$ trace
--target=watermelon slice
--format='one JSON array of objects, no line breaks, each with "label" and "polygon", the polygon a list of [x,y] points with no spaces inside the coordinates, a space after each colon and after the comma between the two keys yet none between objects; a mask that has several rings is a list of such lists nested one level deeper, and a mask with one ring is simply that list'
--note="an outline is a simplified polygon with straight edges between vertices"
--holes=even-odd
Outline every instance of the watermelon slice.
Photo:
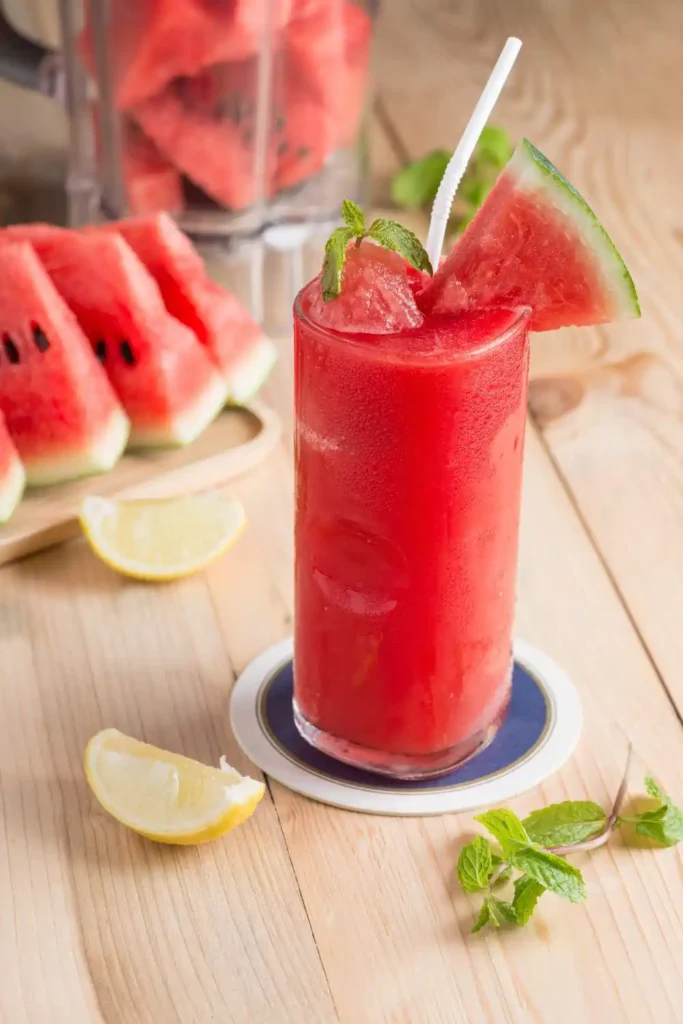
[{"label": "watermelon slice", "polygon": [[194,333],[168,313],[155,281],[127,243],[115,233],[89,231],[82,234],[64,231],[57,240],[44,240],[35,247],[55,286],[77,317],[131,421],[130,446],[184,445],[195,439],[217,415],[227,400],[227,384]]},{"label": "watermelon slice", "polygon": [[0,412],[0,524],[7,523],[23,495],[25,483],[25,472],[17,450],[9,434],[4,418]]},{"label": "watermelon slice", "polygon": [[128,437],[129,423],[104,372],[98,363],[76,319],[55,288],[29,243],[15,243],[0,246],[0,408],[25,467],[29,485],[48,484],[110,469],[121,455]]},{"label": "watermelon slice", "polygon": [[523,140],[470,225],[419,297],[420,308],[429,313],[453,313],[465,308],[530,306],[533,312],[531,329],[539,332],[571,325],[591,325],[641,315],[634,283],[619,253],[586,202],[552,164],[527,140]]},{"label": "watermelon slice", "polygon": [[274,365],[276,354],[275,348],[236,297],[225,291],[209,278],[201,258],[188,239],[169,216],[162,214],[156,217],[122,220],[98,230],[118,230],[155,278],[169,312],[193,331],[206,347],[227,380],[231,401],[240,404],[246,402],[256,393]]}]

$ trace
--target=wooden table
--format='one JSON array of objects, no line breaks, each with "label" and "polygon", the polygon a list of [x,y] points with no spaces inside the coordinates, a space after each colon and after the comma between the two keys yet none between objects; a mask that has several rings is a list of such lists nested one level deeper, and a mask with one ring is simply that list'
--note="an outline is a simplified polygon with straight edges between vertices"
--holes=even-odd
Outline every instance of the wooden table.
[{"label": "wooden table", "polygon": [[[0,1021],[4,1024],[385,1024],[668,1022],[683,1021],[683,866],[680,851],[628,850],[617,836],[608,848],[578,859],[591,892],[587,905],[573,908],[549,896],[525,930],[470,938],[473,905],[452,882],[458,847],[473,829],[469,815],[408,821],[361,816],[317,806],[273,784],[253,821],[225,840],[197,850],[154,847],[119,827],[92,803],[83,778],[80,758],[89,735],[108,724],[211,763],[222,754],[249,771],[228,730],[226,707],[232,680],[254,655],[292,630],[291,460],[285,448],[232,488],[247,506],[251,524],[239,545],[207,575],[161,589],[122,582],[75,543],[0,571]],[[592,200],[633,270],[643,298],[643,321],[537,339],[534,351],[520,566],[519,633],[557,658],[573,676],[583,695],[587,724],[577,755],[560,774],[513,806],[520,814],[545,801],[587,797],[609,804],[622,770],[628,739],[635,745],[634,782],[648,769],[683,801],[683,526],[683,4],[672,0],[386,0],[378,34],[379,111],[375,123],[375,156],[380,182],[403,156],[454,143],[505,35],[519,34],[526,46],[495,118],[539,144]],[[282,340],[282,361],[268,395],[286,416],[290,406],[290,342]]]}]

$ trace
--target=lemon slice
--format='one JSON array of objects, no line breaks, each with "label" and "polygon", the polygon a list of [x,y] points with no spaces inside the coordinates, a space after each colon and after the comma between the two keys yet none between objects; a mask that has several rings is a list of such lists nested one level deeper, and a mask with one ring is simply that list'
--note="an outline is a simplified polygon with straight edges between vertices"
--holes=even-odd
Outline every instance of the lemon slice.
[{"label": "lemon slice", "polygon": [[94,736],[87,745],[85,756],[85,771],[89,785],[101,805],[122,824],[147,838],[166,844],[190,845],[209,841],[225,834],[250,817],[263,796],[266,787],[261,783],[241,775],[221,760],[221,768],[210,767],[188,758],[165,751],[127,736],[115,729],[106,729]]},{"label": "lemon slice", "polygon": [[217,494],[201,494],[156,501],[117,501],[92,496],[85,499],[81,508],[80,520],[87,539],[94,552],[111,568],[125,575],[144,580],[172,580],[203,569],[227,550],[240,534],[246,522],[244,510],[240,503]]}]

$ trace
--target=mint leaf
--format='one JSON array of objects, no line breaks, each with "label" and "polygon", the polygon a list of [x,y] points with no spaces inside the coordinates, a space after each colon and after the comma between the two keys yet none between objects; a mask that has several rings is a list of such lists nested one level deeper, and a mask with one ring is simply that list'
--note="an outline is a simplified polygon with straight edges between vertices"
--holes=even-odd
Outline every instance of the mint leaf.
[{"label": "mint leaf", "polygon": [[[476,921],[471,930],[473,934],[479,931],[487,925],[491,918],[490,908],[488,901],[485,901],[482,906]],[[494,918],[493,924],[498,927],[498,923]]]},{"label": "mint leaf", "polygon": [[533,812],[523,820],[523,824],[532,841],[544,847],[561,846],[578,843],[603,831],[607,822],[607,815],[599,805],[590,801],[564,801]]},{"label": "mint leaf", "polygon": [[492,164],[499,169],[503,168],[512,155],[513,151],[513,146],[508,134],[504,129],[491,125],[486,125],[482,131],[475,152],[475,156]]},{"label": "mint leaf", "polygon": [[399,207],[410,209],[431,205],[435,198],[442,178],[450,159],[451,154],[445,148],[430,152],[423,158],[406,165],[397,172],[393,178],[391,185],[392,200]]},{"label": "mint leaf", "polygon": [[675,805],[670,804],[664,808],[664,816],[658,816],[658,811],[644,813],[638,817],[636,825],[636,832],[652,839],[661,845],[667,847],[674,846],[683,839],[683,814]]},{"label": "mint leaf", "polygon": [[461,885],[467,892],[478,892],[487,888],[493,869],[493,863],[492,854],[489,843],[481,836],[477,836],[463,848],[458,859],[457,874]]},{"label": "mint leaf", "polygon": [[355,236],[355,232],[351,227],[335,229],[326,243],[321,282],[322,293],[324,301],[327,302],[337,297],[341,292],[342,273],[346,257],[346,251],[349,243]]},{"label": "mint leaf", "polygon": [[654,779],[648,775],[645,779],[645,787],[649,795],[660,802],[660,806],[637,815],[634,820],[637,833],[649,837],[661,845],[669,847],[675,845],[683,839],[683,814],[679,808],[675,806],[668,795],[664,793]]},{"label": "mint leaf", "polygon": [[426,251],[417,237],[413,232],[394,221],[383,219],[376,219],[370,227],[368,234],[374,241],[386,248],[397,252],[401,255],[415,268],[433,274],[433,270]]},{"label": "mint leaf", "polygon": [[512,905],[519,925],[525,925],[532,915],[539,899],[545,890],[544,886],[535,879],[527,875],[523,875],[514,880],[514,896]]},{"label": "mint leaf", "polygon": [[644,781],[644,785],[647,792],[650,796],[663,802],[664,803],[668,803],[668,799],[654,779],[651,776],[647,776]]},{"label": "mint leaf", "polygon": [[487,901],[489,906],[490,917],[496,920],[497,924],[507,923],[508,924],[518,924],[517,916],[513,905],[494,896],[490,896]]},{"label": "mint leaf", "polygon": [[506,809],[500,809],[485,812],[479,815],[475,816],[475,820],[482,824],[497,840],[507,858],[520,847],[530,846],[532,842],[519,818],[512,812]]},{"label": "mint leaf", "polygon": [[362,236],[365,232],[365,218],[363,210],[356,204],[349,200],[342,201],[341,214],[342,218],[348,227],[353,230],[355,236]]},{"label": "mint leaf", "polygon": [[517,849],[511,856],[513,865],[536,881],[543,887],[571,902],[578,903],[584,901],[587,896],[581,873],[578,869],[561,858],[549,852],[531,847]]}]

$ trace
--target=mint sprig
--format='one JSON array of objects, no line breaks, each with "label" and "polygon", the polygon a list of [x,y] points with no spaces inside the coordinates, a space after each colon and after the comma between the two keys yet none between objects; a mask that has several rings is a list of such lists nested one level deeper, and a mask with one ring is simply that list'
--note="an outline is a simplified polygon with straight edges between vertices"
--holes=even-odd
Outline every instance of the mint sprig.
[{"label": "mint sprig", "polygon": [[426,251],[415,234],[404,226],[394,221],[378,218],[366,229],[364,211],[356,204],[349,200],[344,200],[341,209],[341,215],[347,227],[335,228],[326,244],[321,280],[321,287],[324,301],[329,302],[341,294],[344,268],[349,244],[355,238],[357,246],[365,238],[369,238],[377,244],[400,254],[416,269],[432,274],[433,270]]},{"label": "mint sprig", "polygon": [[[491,810],[476,816],[475,820],[484,826],[501,847],[499,854],[483,836],[477,836],[460,851],[456,873],[463,889],[470,893],[483,893],[484,901],[472,930],[476,932],[487,926],[499,928],[503,925],[523,926],[530,920],[542,895],[547,891],[573,903],[583,902],[587,897],[584,881],[579,869],[563,858],[567,855],[580,850],[594,849],[607,843],[616,828],[627,826],[661,846],[673,846],[683,839],[683,813],[651,777],[645,778],[645,789],[655,805],[637,814],[619,815],[626,794],[631,755],[630,747],[623,778],[610,813],[591,801],[565,801],[534,811],[522,821],[509,809]],[[513,895],[509,902],[495,894],[509,879],[513,879]]]}]

